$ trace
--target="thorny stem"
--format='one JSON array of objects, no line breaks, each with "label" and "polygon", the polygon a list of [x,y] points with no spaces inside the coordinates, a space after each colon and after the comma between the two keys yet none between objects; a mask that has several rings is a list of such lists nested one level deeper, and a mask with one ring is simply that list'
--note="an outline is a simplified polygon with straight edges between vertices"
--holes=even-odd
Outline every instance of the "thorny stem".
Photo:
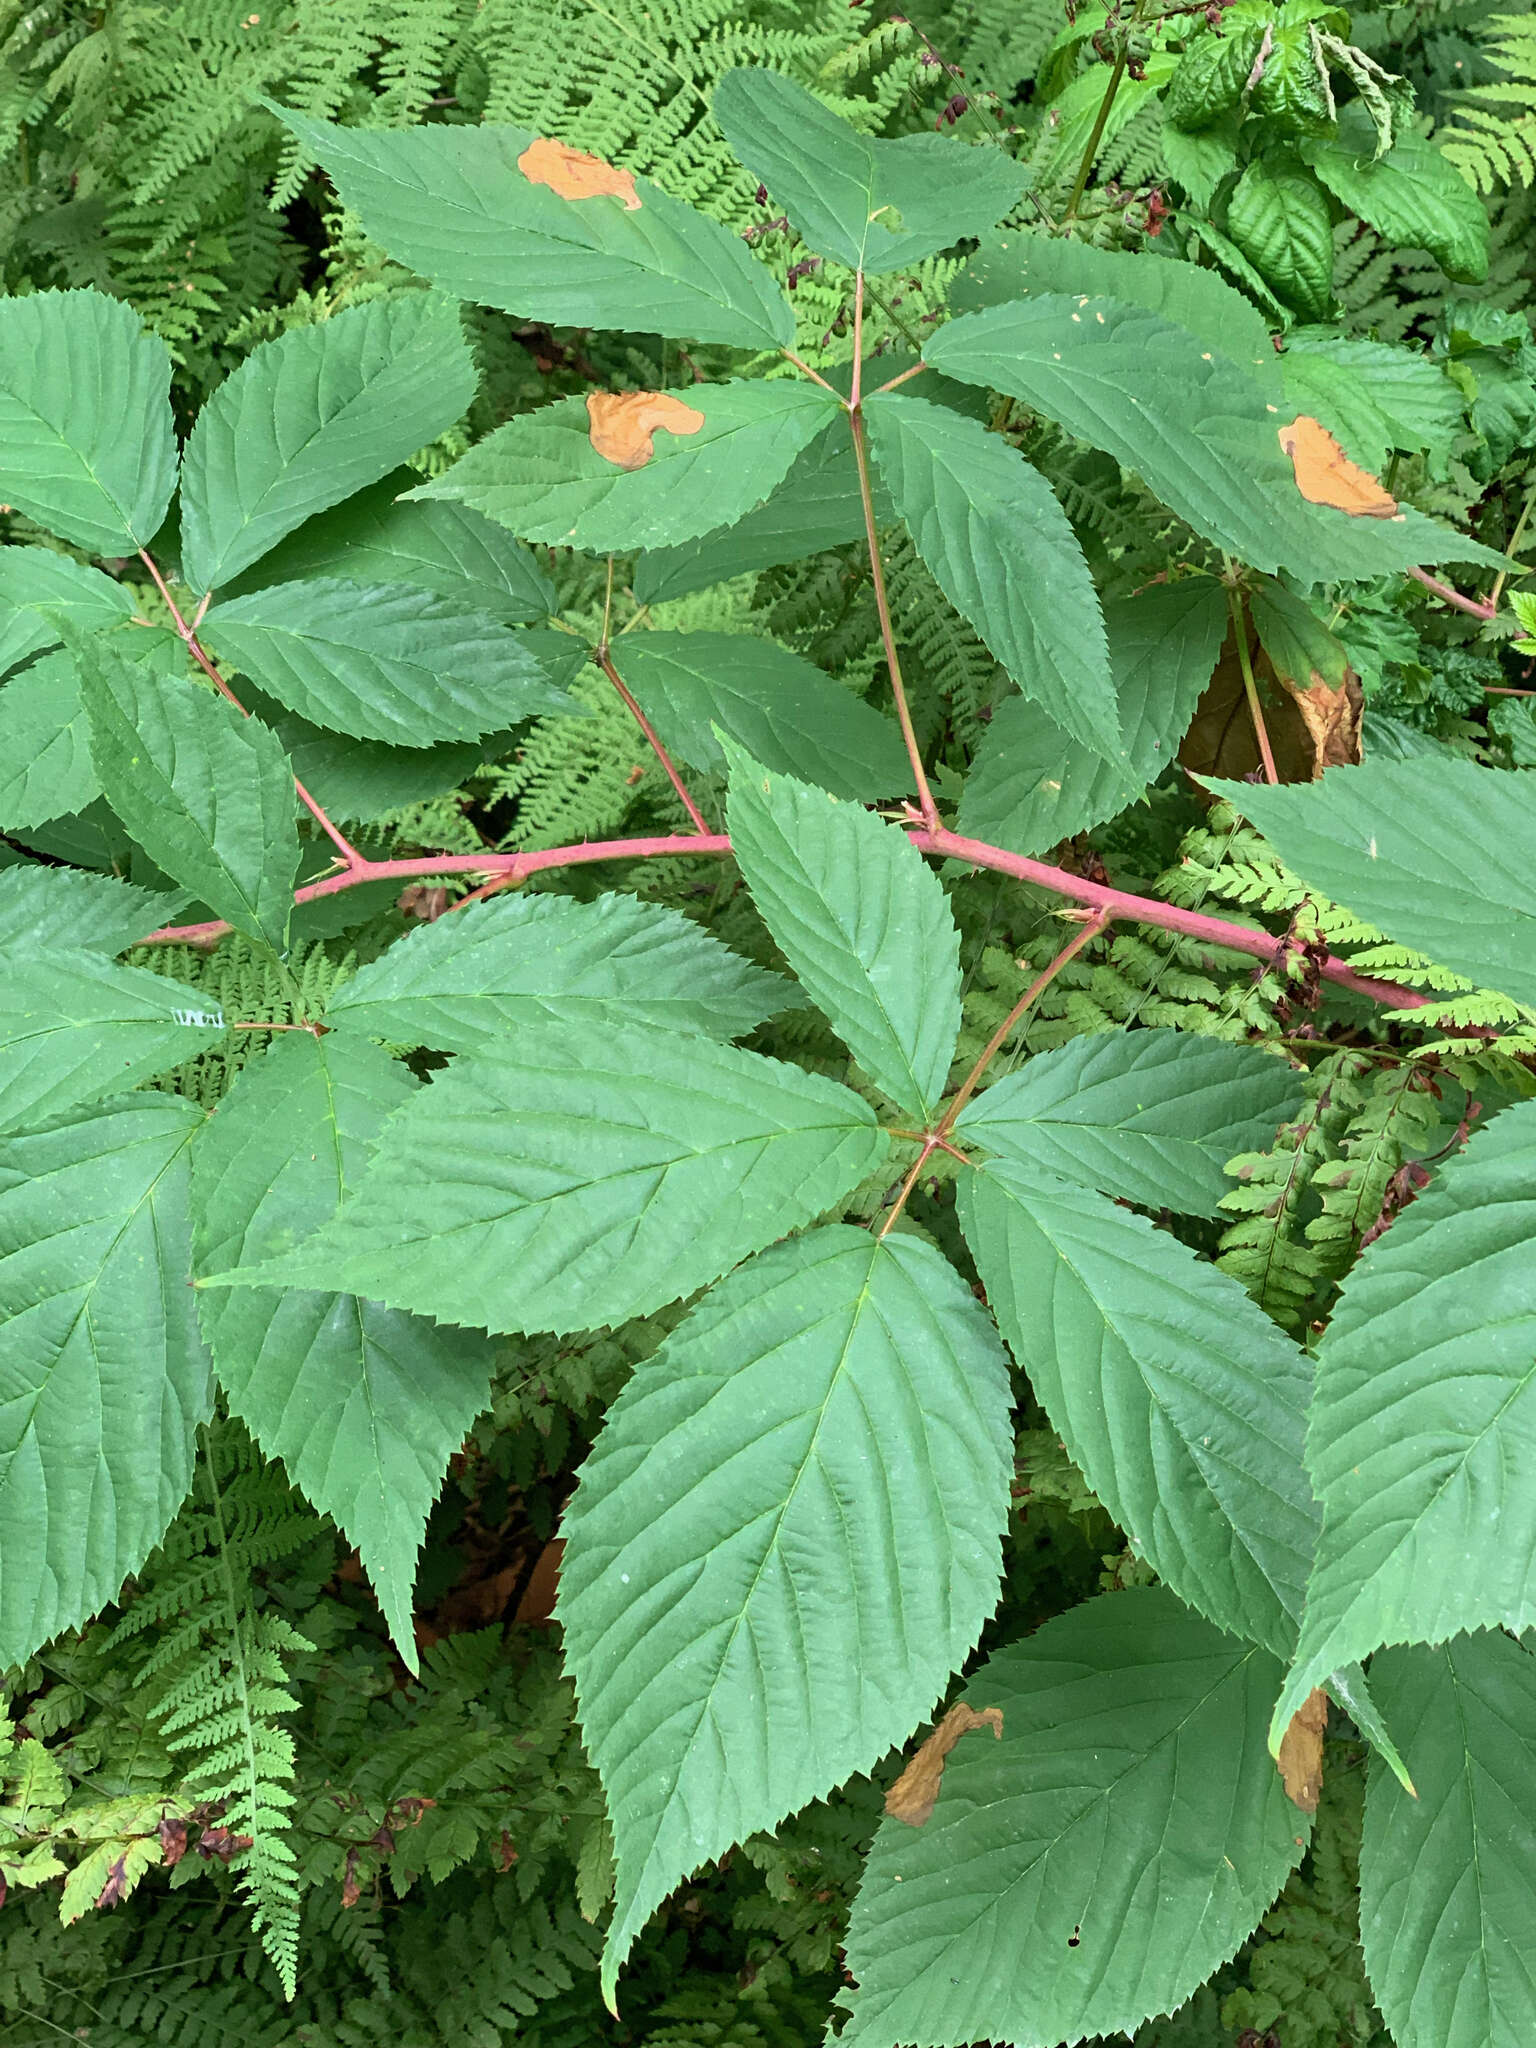
[{"label": "thorny stem", "polygon": [[923,1169],[933,1152],[939,1148],[940,1141],[936,1134],[929,1133],[924,1137],[919,1155],[903,1180],[890,1210],[877,1234],[878,1239],[883,1239],[893,1228],[901,1215]]},{"label": "thorny stem", "polygon": [[1105,930],[1111,920],[1111,912],[1102,909],[1087,914],[1078,931],[1030,984],[997,1029],[961,1085],[933,1134],[940,1139],[947,1137],[986,1070],[1024,1015],[1071,960],[1088,944]]},{"label": "thorny stem", "polygon": [[1484,600],[1468,597],[1440,579],[1431,575],[1421,567],[1411,566],[1404,572],[1451,606],[1487,622],[1497,615],[1497,599]]},{"label": "thorny stem", "polygon": [[639,726],[700,836],[709,837],[709,828],[651,723],[615,668],[609,652],[605,633],[603,641],[594,652],[595,658]]},{"label": "thorny stem", "polygon": [[[913,774],[922,821],[927,828],[936,829],[941,824],[925,772],[902,678],[879,547],[867,448],[866,430],[859,393],[859,362],[855,356],[854,396],[847,410],[858,476],[868,555],[884,651],[893,694],[894,703]],[[859,274],[855,305],[855,337],[860,334],[863,278]]]},{"label": "thorny stem", "polygon": [[[1282,944],[1273,934],[1110,887],[1054,866],[952,832],[941,826],[909,828],[908,838],[920,851],[1004,874],[1105,913],[1112,920],[1138,922],[1241,953],[1272,965]],[[536,873],[619,859],[726,857],[733,850],[726,835],[676,835],[580,844],[511,854],[436,855],[387,861],[360,860],[355,868],[304,886],[295,892],[295,902],[309,902],[361,884],[446,875],[475,875],[513,886]],[[1330,954],[1317,965],[1320,977],[1382,1006],[1406,1011],[1422,1007],[1434,999],[1400,984],[1366,976]],[[158,929],[138,943],[214,944],[232,928],[224,922]]]},{"label": "thorny stem", "polygon": [[1228,586],[1228,599],[1234,642],[1236,648],[1251,719],[1267,783],[1276,785],[1279,780],[1251,660],[1247,632],[1247,621],[1241,596],[1236,586]]},{"label": "thorny stem", "polygon": [[[209,601],[205,595],[192,622],[185,620],[157,565],[147,551],[141,549],[138,554],[146,566],[170,614],[177,632],[194,658],[220,694],[244,716],[250,715],[199,642],[196,631]],[[295,775],[293,779],[296,793],[350,869],[363,858],[334,824],[318,802]]]}]

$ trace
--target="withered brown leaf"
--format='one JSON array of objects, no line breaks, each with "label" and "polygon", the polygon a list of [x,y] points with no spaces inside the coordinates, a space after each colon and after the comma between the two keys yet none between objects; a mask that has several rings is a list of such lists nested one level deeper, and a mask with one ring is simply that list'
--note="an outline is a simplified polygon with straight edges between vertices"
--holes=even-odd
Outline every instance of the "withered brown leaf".
[{"label": "withered brown leaf", "polygon": [[885,1794],[885,1813],[913,1827],[922,1826],[931,1816],[939,1794],[946,1759],[964,1733],[990,1726],[996,1739],[1002,1739],[1003,1711],[995,1706],[976,1710],[963,1703],[952,1705]]},{"label": "withered brown leaf", "polygon": [[566,200],[577,201],[598,196],[619,196],[626,211],[640,210],[643,203],[636,192],[633,174],[611,164],[597,156],[551,139],[538,138],[518,157],[518,167],[530,182],[544,185]]},{"label": "withered brown leaf", "polygon": [[1308,1814],[1316,1813],[1322,1786],[1323,1741],[1326,1729],[1329,1703],[1326,1691],[1315,1687],[1293,1717],[1282,1739],[1277,1762],[1286,1792],[1299,1809]]},{"label": "withered brown leaf", "polygon": [[595,392],[587,396],[590,443],[599,455],[621,469],[633,470],[646,465],[654,454],[653,437],[657,429],[684,436],[698,433],[705,423],[705,415],[670,394],[658,392],[607,393]]}]

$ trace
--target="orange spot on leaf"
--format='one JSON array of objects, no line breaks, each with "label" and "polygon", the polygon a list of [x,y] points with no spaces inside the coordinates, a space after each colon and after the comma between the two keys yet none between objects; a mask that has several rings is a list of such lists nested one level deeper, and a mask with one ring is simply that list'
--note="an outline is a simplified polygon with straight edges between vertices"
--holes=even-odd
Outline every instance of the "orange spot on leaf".
[{"label": "orange spot on leaf", "polygon": [[518,167],[530,182],[546,186],[563,199],[574,201],[605,195],[620,197],[626,211],[640,210],[642,202],[636,192],[633,174],[610,164],[599,157],[550,139],[538,138],[518,157]]},{"label": "orange spot on leaf", "polygon": [[659,428],[675,435],[695,435],[705,423],[705,415],[669,394],[656,392],[606,393],[596,392],[588,394],[589,438],[595,451],[608,462],[629,471],[648,464],[654,454],[653,435]]},{"label": "orange spot on leaf", "polygon": [[1375,477],[1351,461],[1331,433],[1314,418],[1303,415],[1277,430],[1281,447],[1291,459],[1298,489],[1309,502],[1335,507],[1352,516],[1391,518],[1399,512],[1398,503]]},{"label": "orange spot on leaf", "polygon": [[933,1812],[940,1791],[946,1759],[964,1733],[990,1726],[994,1737],[1001,1740],[1003,1729],[1003,1712],[995,1706],[975,1711],[963,1702],[952,1705],[886,1793],[885,1813],[915,1828],[924,1825]]}]

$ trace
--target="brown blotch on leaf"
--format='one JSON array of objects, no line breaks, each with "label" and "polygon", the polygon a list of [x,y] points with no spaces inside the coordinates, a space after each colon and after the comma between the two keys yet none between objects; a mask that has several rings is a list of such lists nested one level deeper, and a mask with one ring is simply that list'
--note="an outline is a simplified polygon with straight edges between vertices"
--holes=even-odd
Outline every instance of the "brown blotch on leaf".
[{"label": "brown blotch on leaf", "polygon": [[1356,517],[1392,518],[1399,514],[1399,505],[1377,478],[1350,460],[1334,436],[1313,417],[1304,414],[1278,429],[1279,444],[1291,460],[1298,489],[1309,502],[1329,506]]},{"label": "brown blotch on leaf", "polygon": [[705,415],[670,394],[658,392],[592,393],[586,398],[591,445],[602,458],[623,469],[632,471],[648,464],[654,453],[654,433],[660,429],[682,437],[698,433],[705,423]]},{"label": "brown blotch on leaf", "polygon": [[551,139],[541,138],[531,143],[518,159],[518,167],[530,182],[548,187],[564,200],[577,201],[598,196],[620,197],[625,211],[641,210],[642,202],[636,192],[633,174],[614,166],[597,156]]},{"label": "brown blotch on leaf", "polygon": [[162,1850],[164,1866],[173,1868],[183,1859],[188,1843],[188,1826],[185,1819],[164,1814],[159,1822],[157,1831]]},{"label": "brown blotch on leaf", "polygon": [[946,1759],[964,1733],[990,1726],[996,1739],[1002,1739],[1003,1712],[995,1706],[977,1711],[960,1702],[949,1709],[886,1793],[884,1808],[886,1814],[916,1828],[923,1825],[932,1815],[940,1789]]},{"label": "brown blotch on leaf", "polygon": [[1286,1793],[1300,1810],[1310,1815],[1316,1812],[1322,1787],[1323,1742],[1326,1729],[1329,1703],[1324,1689],[1314,1688],[1293,1717],[1281,1742],[1277,1762]]},{"label": "brown blotch on leaf", "polygon": [[101,1910],[114,1908],[128,1896],[129,1888],[126,1871],[127,1851],[110,1864],[106,1881],[96,1901],[96,1907]]},{"label": "brown blotch on leaf", "polygon": [[[1278,673],[1270,657],[1250,632],[1250,661],[1261,692],[1267,731],[1281,782],[1313,781],[1329,766],[1360,763],[1363,694],[1354,670],[1346,668],[1336,687],[1314,669],[1301,679]],[[1177,755],[1182,765],[1196,773],[1241,780],[1258,774],[1261,764],[1236,646],[1230,634]]]}]

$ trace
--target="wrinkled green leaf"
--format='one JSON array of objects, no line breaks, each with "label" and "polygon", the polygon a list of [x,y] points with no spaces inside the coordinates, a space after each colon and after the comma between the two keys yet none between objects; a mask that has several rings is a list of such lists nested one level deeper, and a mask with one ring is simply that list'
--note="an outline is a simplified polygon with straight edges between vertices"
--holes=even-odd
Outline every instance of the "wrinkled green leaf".
[{"label": "wrinkled green leaf", "polygon": [[650,632],[628,636],[611,651],[624,680],[673,756],[705,772],[720,772],[726,765],[715,727],[772,770],[793,774],[846,799],[873,800],[911,791],[914,781],[898,727],[813,663],[771,640],[746,634]]},{"label": "wrinkled green leaf", "polygon": [[1350,1275],[1320,1348],[1306,1455],[1324,1519],[1296,1661],[1276,1712],[1275,1741],[1319,1669],[1364,1656],[1383,1644],[1439,1642],[1463,1629],[1502,1624],[1518,1631],[1536,1620],[1536,1107],[1528,1101],[1504,1112],[1440,1169],[1436,1179],[1365,1253]]},{"label": "wrinkled green leaf", "polygon": [[1046,480],[1003,440],[958,414],[902,392],[872,396],[865,409],[873,452],[912,538],[940,587],[1031,699],[1035,700],[1082,745],[1113,758],[1121,749],[1118,714],[1097,592],[1073,530]]},{"label": "wrinkled green leaf", "polygon": [[1301,1456],[1311,1375],[1305,1357],[1253,1303],[1238,1282],[1135,1213],[1029,1166],[999,1158],[961,1177],[959,1218],[1001,1329],[1074,1461],[1138,1550],[1172,1589],[1213,1622],[1285,1656],[1293,1643],[1316,1534],[1316,1512]]},{"label": "wrinkled green leaf", "polygon": [[157,1544],[192,1480],[195,1427],[212,1411],[212,1382],[192,1311],[186,1152],[204,1117],[189,1101],[146,1092],[0,1145],[0,1380],[8,1394],[0,1416],[0,1661],[9,1666],[106,1605]]},{"label": "wrinkled green leaf", "polygon": [[125,301],[90,290],[36,292],[0,300],[0,496],[56,535],[100,556],[130,553],[151,543],[164,518],[176,480],[177,450],[169,396],[172,361],[168,350]]},{"label": "wrinkled green leaf", "polygon": [[1248,163],[1227,201],[1226,231],[1280,299],[1305,318],[1322,319],[1332,307],[1333,229],[1327,202],[1316,181],[1302,171],[1275,167],[1260,158]]},{"label": "wrinkled green leaf", "polygon": [[570,697],[550,684],[541,664],[520,636],[491,616],[453,599],[398,581],[375,586],[319,578],[256,591],[210,610],[200,632],[206,645],[253,678],[260,688],[313,724],[357,738],[410,747],[437,740],[470,740],[534,715],[575,709]]},{"label": "wrinkled green leaf", "polygon": [[1361,1852],[1361,1936],[1373,1991],[1399,2048],[1525,2048],[1536,2019],[1536,1964],[1529,1935],[1536,1922],[1536,1841],[1531,1828],[1531,1790],[1536,1781],[1536,1657],[1502,1633],[1460,1634],[1442,1646],[1387,1651],[1372,1661],[1372,1683],[1408,1746],[1418,1798],[1412,1800],[1379,1765],[1371,1769]]},{"label": "wrinkled green leaf", "polygon": [[690,1294],[772,1240],[827,1211],[882,1160],[889,1144],[864,1101],[833,1082],[708,1039],[612,1024],[599,1038],[567,1024],[524,1027],[497,1058],[460,1058],[390,1118],[361,1185],[334,1222],[294,1254],[222,1279],[238,1285],[336,1286],[445,1321],[505,1330],[580,1330],[622,1321]]},{"label": "wrinkled green leaf", "polygon": [[1390,246],[1425,248],[1450,277],[1461,283],[1480,284],[1488,275],[1490,227],[1483,201],[1434,143],[1412,132],[1401,133],[1388,153],[1377,158],[1375,130],[1364,107],[1357,102],[1342,111],[1337,134],[1306,143],[1306,158],[1320,179],[1344,206],[1374,227]]},{"label": "wrinkled green leaf", "polygon": [[930,1114],[943,1092],[960,1025],[959,935],[939,880],[899,829],[789,777],[775,776],[727,741],[731,772],[728,826],[738,864],[764,922],[812,1000],[820,1007],[865,1072],[893,1101],[920,1118]]},{"label": "wrinkled green leaf", "polygon": [[854,269],[876,274],[909,266],[989,227],[1019,201],[1026,182],[1024,169],[996,147],[967,145],[932,133],[885,139],[864,134],[784,73],[763,68],[728,71],[713,90],[712,110],[734,155],[767,189],[772,206],[782,209],[809,247]]},{"label": "wrinkled green leaf", "polygon": [[720,1284],[637,1374],[611,1409],[566,1518],[560,1611],[588,1749],[601,1774],[615,1828],[619,1887],[604,1963],[605,1990],[656,1904],[698,1865],[871,1765],[919,1720],[974,1644],[996,1598],[1013,1451],[1007,1364],[990,1325],[956,1274],[928,1244],[834,1226],[773,1248]]},{"label": "wrinkled green leaf", "polygon": [[1264,834],[1282,860],[1305,882],[1386,932],[1388,936],[1486,987],[1497,988],[1525,1005],[1536,1005],[1536,792],[1519,779],[1460,760],[1418,759],[1330,769],[1319,784],[1270,788],[1208,778],[1207,787],[1226,797]]},{"label": "wrinkled green leaf", "polygon": [[1035,1056],[970,1100],[955,1129],[1008,1160],[1142,1205],[1213,1216],[1230,1187],[1224,1164],[1239,1153],[1262,1150],[1303,1101],[1301,1078],[1288,1062],[1252,1047],[1164,1029],[1089,1035]]},{"label": "wrinkled green leaf", "polygon": [[475,373],[456,307],[440,297],[406,294],[366,302],[315,326],[295,328],[256,348],[203,405],[187,445],[181,486],[182,571],[194,589],[205,592],[247,568],[302,523],[384,476],[461,417],[475,393]]},{"label": "wrinkled green leaf", "polygon": [[1272,1657],[1208,1626],[1162,1589],[1140,1588],[1098,1598],[1050,1621],[1027,1640],[1001,1649],[970,1679],[963,1696],[974,1708],[1001,1708],[1003,1737],[966,1736],[947,1760],[936,1812],[920,1831],[888,1819],[879,1830],[854,1907],[845,1959],[858,1988],[840,1995],[852,2014],[839,2039],[851,2048],[953,2048],[984,2039],[1036,2048],[1134,2029],[1144,2017],[1176,2008],[1242,1943],[1300,1858],[1307,1830],[1264,1750],[1264,1717],[1280,1672]]},{"label": "wrinkled green leaf", "polygon": [[[199,1297],[201,1320],[229,1406],[316,1507],[329,1514],[360,1554],[402,1659],[417,1668],[411,1604],[418,1551],[448,1463],[490,1395],[491,1349],[485,1338],[435,1325],[341,1292],[243,1289],[206,1291]],[[389,1114],[413,1093],[413,1076],[385,1053],[346,1033],[286,1035],[240,1072],[193,1156],[196,1263],[205,1270],[279,1255],[329,1221],[346,1192],[362,1176],[367,1152]]]},{"label": "wrinkled green leaf", "polygon": [[500,895],[417,929],[341,985],[328,1004],[327,1019],[396,1043],[420,1043],[451,1051],[494,1054],[508,1047],[526,1026],[558,1022],[600,1037],[611,1024],[632,1023],[661,1031],[734,1039],[799,999],[789,983],[732,953],[679,911],[608,892],[589,903],[554,895]]},{"label": "wrinkled green leaf", "polygon": [[518,167],[536,137],[512,125],[437,125],[390,133],[338,127],[274,105],[275,113],[321,163],[345,205],[359,215],[366,234],[396,259],[457,296],[554,325],[597,326],[775,350],[794,338],[793,311],[772,276],[730,230],[641,177],[633,179],[633,201],[611,192],[567,199]]},{"label": "wrinkled green leaf", "polygon": [[660,394],[688,408],[677,424],[699,421],[689,432],[655,428],[650,459],[628,469],[598,451],[592,441],[588,401],[575,396],[518,416],[479,442],[452,470],[412,494],[417,498],[463,502],[523,537],[598,553],[674,545],[731,522],[762,502],[781,481],[796,457],[825,426],[837,403],[830,394],[802,381],[735,381]]},{"label": "wrinkled green leaf", "polygon": [[0,950],[0,1130],[11,1131],[129,1088],[196,1055],[223,1039],[225,1021],[219,1007],[194,990],[147,970],[114,964],[96,952],[59,944],[57,926],[46,935],[50,950],[36,957],[12,947]]}]

